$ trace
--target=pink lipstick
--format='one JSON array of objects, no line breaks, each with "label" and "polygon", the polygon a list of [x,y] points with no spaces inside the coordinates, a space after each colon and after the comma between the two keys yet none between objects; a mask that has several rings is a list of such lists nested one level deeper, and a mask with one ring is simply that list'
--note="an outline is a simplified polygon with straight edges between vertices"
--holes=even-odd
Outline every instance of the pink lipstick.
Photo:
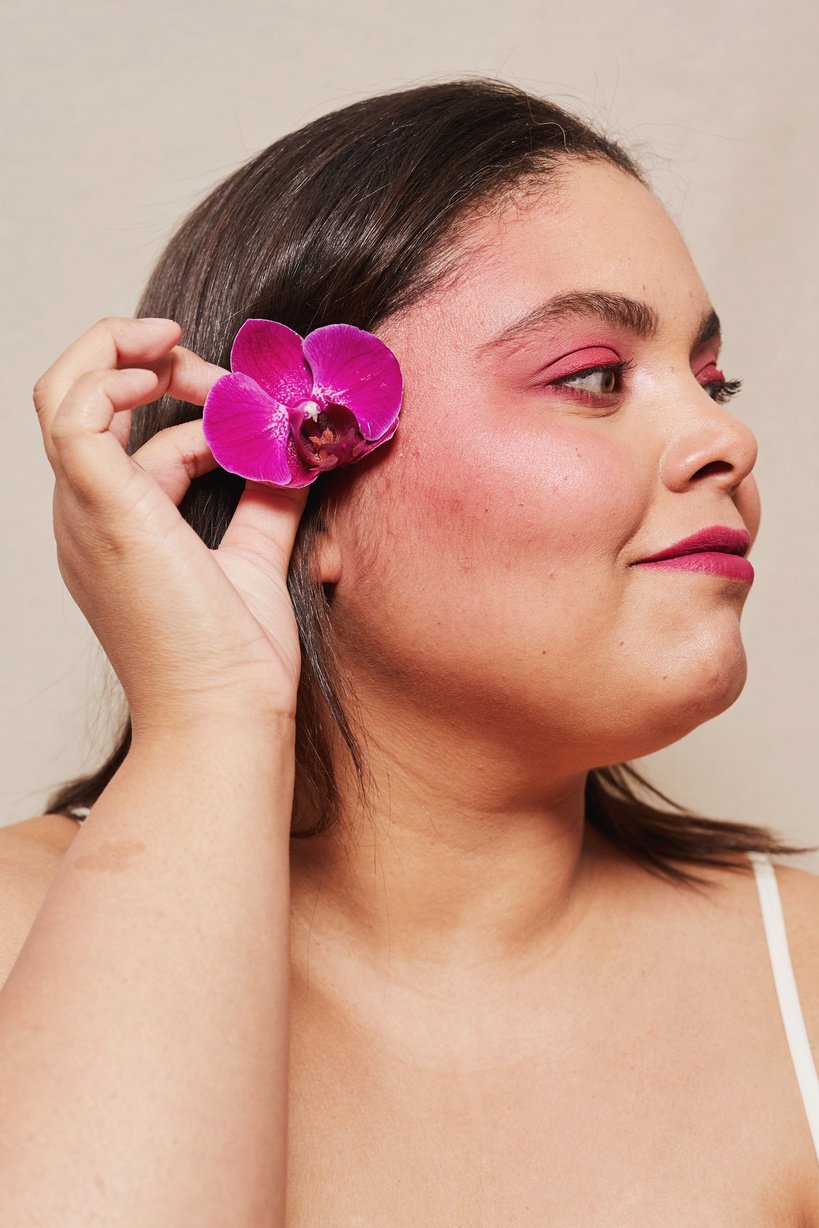
[{"label": "pink lipstick", "polygon": [[743,557],[750,545],[750,535],[747,530],[736,530],[727,526],[715,525],[700,531],[633,564],[645,567],[686,570],[712,574],[753,584],[754,570],[750,562]]}]

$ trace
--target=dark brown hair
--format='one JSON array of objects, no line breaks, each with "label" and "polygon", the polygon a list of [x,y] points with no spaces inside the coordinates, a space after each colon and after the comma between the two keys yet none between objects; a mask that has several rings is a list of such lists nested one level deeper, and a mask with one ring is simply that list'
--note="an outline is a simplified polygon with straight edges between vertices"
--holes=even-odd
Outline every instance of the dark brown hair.
[{"label": "dark brown hair", "polygon": [[[263,317],[284,322],[300,334],[340,320],[368,330],[414,302],[444,276],[455,230],[477,210],[495,205],[531,181],[553,189],[569,159],[605,160],[649,186],[632,156],[578,117],[508,84],[476,79],[428,85],[370,98],[321,117],[269,146],[219,184],[183,221],[161,255],[134,314],[172,318],[182,326],[181,345],[228,369],[232,339],[246,318]],[[337,768],[330,745],[346,747],[362,797],[366,796],[367,762],[353,719],[354,697],[334,658],[332,603],[323,585],[310,578],[311,547],[333,504],[335,474],[326,474],[310,487],[287,578],[302,640],[302,670],[298,698],[293,836],[308,836],[327,829],[341,818]],[[766,828],[702,817],[671,801],[628,763],[590,770],[585,792],[587,820],[651,872],[691,885],[704,881],[673,862],[750,869],[747,851],[789,854],[812,851],[784,844]],[[193,481],[179,511],[209,547],[217,547],[243,490],[243,480],[219,468]],[[71,806],[91,806],[122,763],[130,747],[131,725],[124,705],[116,745],[99,770],[67,782],[48,798],[48,811],[68,813]],[[128,450],[130,455],[156,431],[201,415],[201,408],[167,397],[133,414]],[[657,808],[641,791],[665,802],[670,809]]]}]

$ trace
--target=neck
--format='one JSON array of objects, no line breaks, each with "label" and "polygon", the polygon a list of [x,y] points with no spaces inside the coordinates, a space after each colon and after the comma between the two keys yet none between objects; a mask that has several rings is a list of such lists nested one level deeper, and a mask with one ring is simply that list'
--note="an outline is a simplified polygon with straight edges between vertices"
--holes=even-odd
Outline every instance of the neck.
[{"label": "neck", "polygon": [[578,927],[592,899],[605,844],[584,821],[585,772],[548,778],[515,760],[502,760],[497,745],[440,727],[426,715],[413,722],[405,714],[378,723],[367,713],[367,749],[375,785],[369,811],[362,808],[352,779],[342,777],[343,821],[318,837],[292,840],[291,880],[294,942],[315,942],[338,966],[352,959],[384,975],[428,988],[437,980],[448,984],[454,971],[478,985],[536,965],[560,952]]}]

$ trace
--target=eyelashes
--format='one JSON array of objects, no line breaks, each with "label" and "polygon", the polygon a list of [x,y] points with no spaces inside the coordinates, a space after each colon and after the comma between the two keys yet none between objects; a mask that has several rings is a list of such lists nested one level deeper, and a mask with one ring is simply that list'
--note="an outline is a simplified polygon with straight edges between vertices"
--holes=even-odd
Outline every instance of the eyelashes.
[{"label": "eyelashes", "polygon": [[[617,362],[588,367],[559,378],[551,382],[550,386],[566,387],[583,395],[597,395],[606,396],[617,395],[623,391],[621,386],[623,373],[633,367],[634,363],[630,359]],[[587,389],[574,389],[572,381],[588,378],[595,375],[610,376],[616,378],[617,387],[608,389],[600,389],[596,394]]]},{"label": "eyelashes", "polygon": [[[633,368],[635,364],[629,360],[592,366],[548,382],[545,387],[564,387],[582,397],[607,397],[620,395],[624,390],[622,386],[622,379],[625,372]],[[709,394],[715,402],[726,403],[741,390],[742,380],[737,378],[729,380],[723,379],[710,380],[700,386],[707,390],[712,390]],[[607,377],[615,381],[617,387],[605,388],[594,392],[588,389],[574,388],[574,381],[586,379],[597,375],[602,376],[605,383]]]},{"label": "eyelashes", "polygon": [[716,389],[712,396],[714,400],[720,403],[724,403],[734,396],[741,390],[742,384],[742,380],[737,378],[736,379],[716,381],[711,381],[702,387],[715,386]]}]

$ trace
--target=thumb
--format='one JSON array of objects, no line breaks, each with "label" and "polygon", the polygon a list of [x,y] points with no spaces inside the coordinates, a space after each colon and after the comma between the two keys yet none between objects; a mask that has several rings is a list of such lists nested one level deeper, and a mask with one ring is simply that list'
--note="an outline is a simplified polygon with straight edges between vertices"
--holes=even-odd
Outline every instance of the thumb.
[{"label": "thumb", "polygon": [[271,562],[281,566],[282,572],[286,575],[300,519],[307,501],[309,485],[298,488],[276,486],[248,479],[230,523],[220,542],[219,549],[239,554],[269,569]]}]

